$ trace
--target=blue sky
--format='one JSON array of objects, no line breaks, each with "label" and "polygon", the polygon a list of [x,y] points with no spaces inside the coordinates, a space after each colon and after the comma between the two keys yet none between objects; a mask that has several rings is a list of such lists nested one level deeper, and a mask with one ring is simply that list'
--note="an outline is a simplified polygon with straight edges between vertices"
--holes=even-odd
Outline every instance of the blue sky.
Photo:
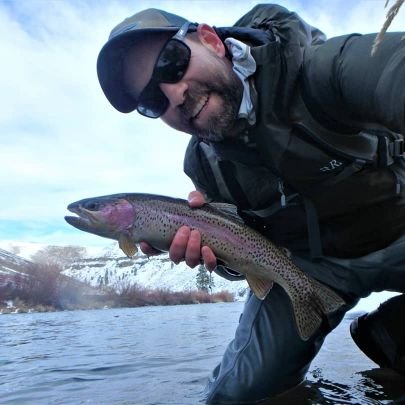
[{"label": "blue sky", "polygon": [[[160,121],[141,118],[136,114],[121,114],[114,110],[103,96],[97,80],[95,66],[98,53],[113,26],[128,16],[145,8],[155,7],[183,15],[191,20],[220,26],[231,25],[242,15],[259,2],[242,0],[226,1],[204,0],[140,1],[52,0],[4,1],[0,2],[0,32],[2,56],[0,67],[0,129],[1,137],[0,160],[0,241],[12,240],[61,245],[97,245],[111,243],[100,238],[77,231],[65,223],[66,206],[71,202],[86,197],[121,192],[148,192],[183,197],[194,187],[182,171],[183,155],[189,136],[166,128]],[[308,22],[319,27],[329,36],[353,32],[376,32],[381,26],[385,17],[384,0],[368,0],[294,1],[279,2],[302,15]],[[391,29],[400,29],[405,9],[401,11]]]}]

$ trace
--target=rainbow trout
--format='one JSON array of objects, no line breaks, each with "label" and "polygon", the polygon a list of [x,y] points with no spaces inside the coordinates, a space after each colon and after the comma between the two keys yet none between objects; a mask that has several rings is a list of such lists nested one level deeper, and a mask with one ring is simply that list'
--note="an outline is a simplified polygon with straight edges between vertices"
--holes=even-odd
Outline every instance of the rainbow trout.
[{"label": "rainbow trout", "polygon": [[168,251],[173,237],[180,226],[185,225],[200,231],[203,245],[209,246],[221,262],[228,267],[245,275],[247,281],[254,294],[260,299],[264,299],[275,281],[286,291],[291,300],[299,334],[304,341],[310,338],[320,325],[324,316],[335,311],[345,304],[344,300],[332,290],[304,273],[291,262],[286,254],[259,233],[245,225],[236,212],[230,213],[228,204],[207,204],[200,208],[190,208],[186,200],[148,194],[128,193],[84,199],[69,205],[68,210],[78,215],[65,217],[67,222],[78,229],[118,241],[120,247],[127,256],[133,256],[137,251],[136,243],[144,241],[160,251]]}]

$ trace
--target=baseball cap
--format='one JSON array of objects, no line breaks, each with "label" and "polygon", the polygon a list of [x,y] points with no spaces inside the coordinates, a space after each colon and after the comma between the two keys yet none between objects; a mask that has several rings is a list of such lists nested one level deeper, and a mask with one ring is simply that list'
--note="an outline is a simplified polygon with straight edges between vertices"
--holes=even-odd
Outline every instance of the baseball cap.
[{"label": "baseball cap", "polygon": [[182,17],[158,9],[150,8],[137,13],[132,16],[127,18],[119,24],[112,30],[108,40],[99,53],[97,63],[97,72],[99,81],[102,89],[105,95],[114,108],[123,113],[128,113],[136,109],[137,105],[137,100],[126,91],[124,80],[123,67],[123,63],[126,52],[138,41],[155,33],[170,32],[176,33],[187,20]]}]

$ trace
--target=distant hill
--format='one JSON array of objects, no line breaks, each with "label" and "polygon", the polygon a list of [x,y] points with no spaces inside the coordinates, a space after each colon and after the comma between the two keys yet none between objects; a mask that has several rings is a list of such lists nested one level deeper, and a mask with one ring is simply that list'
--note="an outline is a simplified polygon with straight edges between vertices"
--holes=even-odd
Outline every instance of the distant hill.
[{"label": "distant hill", "polygon": [[[159,288],[168,289],[172,291],[185,291],[197,289],[196,282],[198,272],[198,268],[192,269],[183,263],[176,265],[170,260],[167,254],[150,257],[144,255],[140,255],[132,259],[126,257],[117,249],[113,249],[103,256],[87,258],[74,263],[63,271],[64,274],[77,279],[88,283],[93,286],[107,285],[116,288],[130,284],[136,283],[140,286],[148,288]],[[212,280],[211,292],[217,292],[225,290],[233,293],[237,299],[244,296],[247,290],[247,283],[244,281],[231,282],[220,277],[213,273]]]},{"label": "distant hill", "polygon": [[22,281],[28,277],[27,273],[31,267],[32,267],[33,263],[14,254],[5,250],[0,249],[0,287],[13,286],[20,289]]},{"label": "distant hill", "polygon": [[26,272],[27,268],[29,268],[32,264],[32,262],[21,257],[15,254],[2,249],[0,249],[0,271],[5,271],[3,272],[11,271]]}]

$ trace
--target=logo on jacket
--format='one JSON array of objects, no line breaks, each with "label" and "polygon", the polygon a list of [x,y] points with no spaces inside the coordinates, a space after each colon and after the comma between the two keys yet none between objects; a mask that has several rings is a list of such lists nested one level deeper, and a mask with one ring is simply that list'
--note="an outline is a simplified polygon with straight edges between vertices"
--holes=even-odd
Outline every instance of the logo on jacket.
[{"label": "logo on jacket", "polygon": [[320,171],[323,172],[328,172],[333,171],[338,168],[342,166],[343,164],[343,162],[333,159],[326,165],[320,168]]}]

